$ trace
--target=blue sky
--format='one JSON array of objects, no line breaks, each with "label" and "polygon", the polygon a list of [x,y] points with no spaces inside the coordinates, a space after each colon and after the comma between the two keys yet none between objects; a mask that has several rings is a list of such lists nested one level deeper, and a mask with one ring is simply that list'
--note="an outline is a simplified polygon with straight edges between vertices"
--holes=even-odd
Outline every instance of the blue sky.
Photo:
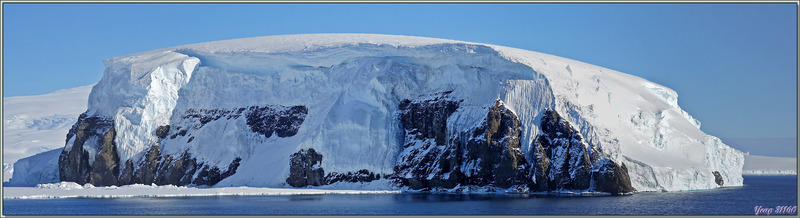
[{"label": "blue sky", "polygon": [[796,137],[797,125],[797,17],[795,4],[13,4],[5,3],[3,10],[3,97],[42,94],[57,90],[96,83],[102,76],[104,59],[154,49],[209,41],[270,35],[313,33],[373,33],[424,36],[502,45],[552,54],[601,66],[638,76],[669,87],[678,92],[680,106],[702,122],[702,131],[723,138],[757,138]]}]

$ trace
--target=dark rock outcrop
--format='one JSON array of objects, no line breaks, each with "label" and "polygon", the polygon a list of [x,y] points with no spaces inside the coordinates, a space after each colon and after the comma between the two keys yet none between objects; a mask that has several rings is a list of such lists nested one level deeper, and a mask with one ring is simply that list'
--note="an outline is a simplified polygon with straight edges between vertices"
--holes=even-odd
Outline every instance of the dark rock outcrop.
[{"label": "dark rock outcrop", "polygon": [[[562,119],[558,113],[554,111],[549,110],[544,112],[540,127],[542,132],[535,140],[536,151],[543,151],[543,153],[538,153],[534,155],[541,158],[546,158],[550,166],[546,166],[547,170],[539,174],[546,175],[547,189],[543,190],[539,189],[533,189],[537,191],[558,190],[562,189],[571,190],[582,190],[590,188],[592,162],[590,159],[590,146],[583,139],[579,133],[568,124],[566,120]],[[537,188],[541,188],[543,186],[533,185]],[[537,183],[543,180],[536,180]]]},{"label": "dark rock outcrop", "polygon": [[599,169],[595,171],[592,175],[592,177],[595,182],[595,190],[600,191],[606,192],[614,194],[631,193],[636,190],[632,187],[627,168],[624,164],[620,165],[614,162],[610,161],[606,161],[603,165],[599,165]]},{"label": "dark rock outcrop", "polygon": [[94,116],[90,117],[84,113],[79,116],[78,120],[69,131],[67,135],[67,144],[72,140],[72,145],[68,144],[59,157],[59,180],[64,181],[75,182],[79,184],[84,184],[89,183],[97,185],[116,185],[119,172],[119,157],[114,139],[116,134],[112,120],[108,118]]},{"label": "dark rock outcrop", "polygon": [[156,136],[161,139],[162,139],[166,138],[169,133],[170,127],[170,125],[166,125],[162,126],[159,126],[156,130]]},{"label": "dark rock outcrop", "polygon": [[286,183],[294,187],[317,186],[325,184],[325,177],[324,170],[320,167],[323,156],[315,151],[315,150],[311,148],[307,150],[302,149],[290,156],[289,167],[290,165],[290,172],[289,176],[286,180]]},{"label": "dark rock outcrop", "polygon": [[448,189],[460,185],[496,187],[506,189],[511,188],[522,192],[529,191],[592,190],[617,194],[633,192],[626,166],[617,164],[598,151],[582,137],[580,133],[556,112],[551,110],[545,111],[540,125],[541,133],[533,142],[531,161],[520,151],[521,123],[517,116],[499,100],[489,109],[486,117],[482,123],[473,129],[458,133],[447,133],[447,118],[459,108],[459,101],[450,98],[446,92],[429,96],[423,96],[419,99],[403,101],[400,106],[401,111],[400,118],[402,127],[405,131],[404,148],[395,167],[395,177],[404,185],[414,189],[444,188]]},{"label": "dark rock outcrop", "polygon": [[[210,122],[225,118],[226,120],[237,119],[243,116],[246,118],[246,122],[252,131],[263,135],[268,138],[275,134],[279,137],[290,137],[295,135],[304,121],[309,110],[304,106],[291,106],[291,107],[275,105],[269,105],[267,106],[252,106],[244,108],[224,109],[198,109],[200,110],[191,109],[187,110],[182,118],[190,121],[191,125],[187,128],[199,129]],[[189,131],[185,128],[177,125],[178,132],[169,137],[173,139],[179,136],[186,136]]]},{"label": "dark rock outcrop", "polygon": [[[244,108],[187,110],[182,118],[187,121],[188,126],[165,125],[157,127],[154,134],[160,140],[153,145],[137,160],[126,160],[122,167],[114,140],[116,133],[114,127],[113,119],[82,114],[67,135],[67,144],[59,157],[59,180],[84,184],[89,183],[100,186],[123,185],[138,183],[143,184],[204,185],[211,186],[234,174],[242,158],[236,157],[224,170],[214,166],[210,166],[195,158],[187,151],[178,157],[161,153],[159,143],[164,140],[171,140],[180,137],[188,137],[185,142],[190,143],[196,138],[190,135],[193,129],[199,129],[210,122],[225,118],[229,120],[244,117],[248,126],[254,132],[270,137],[273,133],[280,137],[288,137],[296,135],[309,110],[304,106],[253,106]],[[324,179],[322,172],[318,175],[310,185],[320,185]]]},{"label": "dark rock outcrop", "polygon": [[[197,170],[198,165],[196,159],[192,157],[188,152],[185,152],[179,157],[168,155],[164,156],[164,160],[158,170],[158,176],[154,182],[158,185],[164,185],[168,184],[179,185],[186,185],[191,184],[193,176]],[[235,172],[236,168],[229,168],[229,171]]]},{"label": "dark rock outcrop", "polygon": [[352,183],[359,182],[369,182],[381,179],[381,175],[373,173],[366,169],[362,169],[354,173],[354,172],[341,173],[333,172],[325,176],[324,184],[331,184],[339,182],[348,182]]},{"label": "dark rock outcrop", "polygon": [[262,134],[270,138],[273,132],[279,137],[289,137],[295,135],[304,121],[308,111],[305,106],[281,107],[268,106],[262,107],[253,106],[249,108],[247,115],[247,123],[250,127],[252,131]]},{"label": "dark rock outcrop", "polygon": [[102,141],[102,145],[99,153],[95,156],[93,165],[91,166],[92,170],[89,175],[89,183],[106,186],[118,183],[116,179],[119,172],[119,157],[114,139],[116,133],[113,127],[103,135]]},{"label": "dark rock outcrop", "polygon": [[200,170],[196,178],[192,182],[193,184],[198,185],[203,185],[212,186],[214,185],[223,179],[228,177],[236,173],[236,170],[240,164],[241,158],[237,157],[231,162],[225,171],[221,171],[218,167],[210,167],[206,165]]},{"label": "dark rock outcrop", "polygon": [[446,144],[447,134],[446,130],[447,118],[459,108],[460,101],[450,100],[447,99],[450,92],[442,92],[429,97],[413,101],[407,100],[402,101],[399,105],[401,111],[400,120],[408,135],[413,135],[416,139],[433,138],[438,146]]},{"label": "dark rock outcrop", "polygon": [[534,181],[530,186],[532,191],[577,190],[593,190],[617,194],[633,192],[626,166],[615,163],[599,152],[591,145],[564,119],[556,111],[546,110],[540,125],[542,132],[534,142],[534,165],[533,169]]},{"label": "dark rock outcrop", "polygon": [[481,160],[480,169],[479,174],[483,177],[478,177],[485,183],[486,181],[493,182],[497,187],[504,188],[508,188],[514,185],[522,184],[526,184],[530,182],[529,168],[528,162],[520,149],[521,124],[518,118],[513,112],[509,110],[498,100],[488,113],[483,127],[477,130],[483,130],[485,126],[485,140],[480,140],[480,137],[472,137],[479,140],[472,140],[468,145],[467,160],[472,160],[476,157]]},{"label": "dark rock outcrop", "polygon": [[[401,106],[401,120],[406,133],[406,142],[395,169],[395,173],[402,183],[414,189],[420,189],[436,187],[452,188],[458,185],[494,186],[504,188],[519,184],[528,184],[530,180],[530,166],[519,148],[519,139],[521,132],[520,120],[498,100],[489,111],[482,125],[470,131],[457,134],[446,134],[447,118],[457,110],[460,102],[447,97],[447,92],[434,97],[425,97],[421,100],[405,101]],[[407,117],[414,118],[407,122]]]},{"label": "dark rock outcrop", "polygon": [[[170,155],[162,155],[158,145],[153,145],[145,154],[139,162],[138,160],[139,165],[133,170],[127,167],[120,176],[119,185],[136,184],[177,185],[182,186],[191,184],[201,186],[212,186],[219,182],[223,179],[235,174],[237,169],[240,164],[241,158],[237,157],[232,161],[224,171],[215,166],[211,166],[198,162],[196,158],[192,157],[190,153],[186,151],[178,157]],[[125,162],[128,166],[130,160]],[[134,165],[131,162],[130,166]]]},{"label": "dark rock outcrop", "polygon": [[118,185],[123,185],[132,184],[133,178],[133,174],[134,168],[132,160],[128,159],[130,160],[126,160],[123,170],[119,176],[118,181]]},{"label": "dark rock outcrop", "polygon": [[[323,156],[315,151],[315,150],[311,148],[307,150],[303,149],[291,155],[289,164],[290,170],[289,176],[286,180],[287,184],[296,187],[316,186],[325,185],[341,182],[348,182],[352,183],[361,182],[369,182],[383,178],[380,174],[373,173],[366,169],[359,170],[355,172],[348,172],[344,173],[336,172],[332,172],[325,175],[324,168],[323,170],[320,166],[322,162]],[[388,178],[388,174],[383,177]]]},{"label": "dark rock outcrop", "polygon": [[[458,108],[461,101],[449,97],[450,92],[442,92],[412,100],[404,100],[399,105],[401,126],[405,133],[404,148],[394,168],[395,172],[403,184],[414,189],[419,189],[432,186],[437,187],[454,187],[462,176],[458,175],[458,170],[462,149],[458,148],[459,144],[448,143],[447,120]],[[428,179],[428,175],[434,175],[435,178]]]},{"label": "dark rock outcrop", "polygon": [[[185,135],[189,132],[185,129],[181,130],[179,130],[179,132],[174,134],[169,138],[174,139],[178,136],[187,136]],[[179,126],[178,129],[180,128]]]},{"label": "dark rock outcrop", "polygon": [[719,185],[719,186],[723,186],[724,182],[724,180],[722,176],[719,172],[720,171],[714,171],[713,174],[715,177],[715,183]]},{"label": "dark rock outcrop", "polygon": [[133,176],[132,183],[139,184],[144,184],[148,185],[154,183],[159,165],[162,158],[161,155],[160,150],[158,145],[153,145],[145,154],[143,160],[139,162],[139,165],[136,169]]},{"label": "dark rock outcrop", "polygon": [[183,120],[191,120],[197,122],[197,125],[193,127],[196,129],[202,128],[206,124],[212,121],[218,120],[222,118],[226,118],[228,120],[232,119],[236,119],[240,117],[245,108],[236,108],[231,110],[227,109],[201,109],[197,110],[193,109],[189,109],[184,113]]}]

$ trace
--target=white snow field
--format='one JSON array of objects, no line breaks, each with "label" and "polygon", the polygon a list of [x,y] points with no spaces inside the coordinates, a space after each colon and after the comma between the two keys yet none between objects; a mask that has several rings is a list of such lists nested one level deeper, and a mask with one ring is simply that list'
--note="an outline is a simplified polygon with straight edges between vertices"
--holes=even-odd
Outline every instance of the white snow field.
[{"label": "white snow field", "polygon": [[5,187],[3,197],[9,199],[31,199],[54,198],[109,198],[132,197],[173,197],[196,196],[215,196],[238,195],[302,195],[325,194],[370,194],[393,193],[400,193],[400,191],[394,190],[349,190],[327,189],[272,188],[238,187],[205,188],[185,187],[181,187],[169,185],[165,186],[147,185],[138,184],[122,186],[96,187],[90,184],[86,184],[82,186],[73,182],[62,182],[58,183],[39,184],[35,187]]},{"label": "white snow field", "polygon": [[[308,113],[297,134],[291,137],[269,137],[249,131],[241,119],[212,121],[193,133],[194,141],[167,140],[160,145],[162,154],[179,155],[187,150],[204,163],[224,169],[237,157],[243,158],[236,173],[218,183],[215,187],[242,186],[284,188],[289,172],[289,156],[301,149],[313,148],[324,156],[321,166],[327,172],[351,172],[363,169],[382,174],[391,174],[402,148],[397,106],[402,100],[443,91],[452,91],[451,96],[465,100],[448,121],[448,132],[459,132],[477,125],[498,98],[518,116],[522,124],[521,151],[529,156],[533,141],[540,131],[539,125],[544,109],[554,109],[566,119],[591,143],[613,160],[626,165],[634,188],[639,191],[676,191],[717,188],[713,171],[718,171],[724,179],[724,186],[742,186],[743,154],[700,130],[700,123],[679,107],[676,91],[638,77],[578,61],[531,51],[494,45],[420,37],[366,34],[308,34],[258,37],[211,42],[160,49],[104,60],[106,68],[102,79],[92,89],[88,102],[88,115],[111,117],[117,133],[115,140],[122,164],[129,159],[138,160],[149,147],[158,141],[155,131],[159,126],[180,123],[187,109],[229,109],[266,105],[305,105]],[[57,136],[63,146],[64,132]]]},{"label": "white snow field", "polygon": [[788,157],[772,157],[753,155],[745,154],[745,163],[743,167],[743,174],[748,175],[797,175],[797,159]]},{"label": "white snow field", "polygon": [[3,182],[8,181],[14,171],[14,163],[23,158],[54,149],[61,150],[65,145],[66,135],[73,124],[77,121],[78,115],[86,111],[88,97],[93,85],[90,85],[61,90],[42,95],[13,97],[3,98]]}]

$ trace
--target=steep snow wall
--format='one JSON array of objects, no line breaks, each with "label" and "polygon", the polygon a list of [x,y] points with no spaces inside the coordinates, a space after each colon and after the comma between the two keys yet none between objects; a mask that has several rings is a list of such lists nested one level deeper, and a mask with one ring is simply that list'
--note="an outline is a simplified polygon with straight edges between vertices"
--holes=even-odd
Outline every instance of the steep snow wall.
[{"label": "steep snow wall", "polygon": [[[162,153],[176,157],[188,152],[200,163],[223,170],[236,163],[235,173],[219,182],[217,186],[240,185],[277,187],[284,186],[289,175],[289,157],[302,149],[312,148],[324,157],[319,166],[327,172],[347,173],[365,169],[381,175],[392,174],[403,144],[404,136],[398,118],[398,105],[404,100],[439,92],[450,92],[453,97],[463,100],[460,107],[447,121],[447,132],[455,133],[473,128],[485,118],[487,109],[499,99],[521,122],[520,150],[530,161],[535,140],[542,130],[539,126],[545,109],[556,110],[589,143],[613,161],[627,165],[633,187],[640,191],[708,189],[720,186],[716,181],[720,176],[726,186],[741,186],[742,153],[699,130],[700,124],[677,106],[677,94],[672,90],[637,77],[577,61],[529,51],[493,45],[417,37],[358,34],[313,34],[262,37],[221,41],[168,48],[109,59],[104,62],[107,67],[102,80],[94,87],[90,96],[88,116],[107,117],[114,121],[115,139],[122,173],[127,160],[144,160],[146,151],[156,144]],[[295,107],[308,108],[294,134],[284,136],[263,134],[255,131],[247,107]],[[193,117],[189,114],[200,110],[215,111],[216,115]],[[165,131],[166,137],[159,136],[159,131]]]},{"label": "steep snow wall", "polygon": [[58,157],[62,150],[61,148],[58,148],[18,160],[14,165],[13,177],[12,177],[7,185],[14,186],[34,186],[43,183],[59,182]]}]

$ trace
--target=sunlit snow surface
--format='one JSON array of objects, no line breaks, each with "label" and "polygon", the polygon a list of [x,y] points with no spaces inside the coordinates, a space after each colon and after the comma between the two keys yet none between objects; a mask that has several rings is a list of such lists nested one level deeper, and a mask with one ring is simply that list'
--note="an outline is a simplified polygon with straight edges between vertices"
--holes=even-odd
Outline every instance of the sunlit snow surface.
[{"label": "sunlit snow surface", "polygon": [[753,155],[745,154],[745,163],[743,169],[743,174],[748,175],[797,175],[797,158],[781,157],[772,157]]},{"label": "sunlit snow surface", "polygon": [[62,90],[43,95],[11,97],[3,98],[3,181],[8,181],[13,171],[13,165],[17,160],[50,150],[64,148],[66,135],[81,113],[85,112],[87,108],[87,100],[93,85],[85,86]]},{"label": "sunlit snow surface", "polygon": [[486,115],[485,110],[499,98],[522,122],[521,151],[529,156],[533,141],[540,130],[538,126],[544,109],[556,109],[590,142],[613,159],[626,165],[634,187],[639,191],[671,191],[715,188],[713,171],[719,171],[727,186],[742,186],[743,154],[700,130],[700,124],[677,105],[677,93],[668,88],[634,76],[573,60],[535,52],[501,46],[418,37],[360,34],[309,34],[259,37],[203,43],[155,50],[105,60],[106,70],[103,77],[93,89],[88,101],[89,115],[104,116],[114,119],[120,163],[140,157],[145,149],[158,141],[154,133],[159,126],[183,122],[182,115],[188,109],[227,109],[261,105],[303,105],[309,108],[306,119],[295,136],[286,138],[266,137],[249,131],[241,120],[211,122],[192,134],[195,140],[177,139],[161,140],[162,153],[176,155],[187,150],[207,164],[224,168],[236,157],[242,157],[237,173],[221,181],[217,186],[241,186],[284,187],[288,172],[289,155],[301,149],[313,148],[324,156],[321,166],[327,172],[350,172],[363,169],[382,174],[391,174],[402,145],[397,115],[399,102],[435,92],[452,91],[452,97],[465,100],[448,121],[448,132],[455,133],[475,127]]},{"label": "sunlit snow surface", "polygon": [[53,198],[108,198],[131,197],[171,197],[194,196],[214,196],[237,195],[297,195],[320,194],[367,194],[390,193],[401,193],[397,190],[382,190],[378,189],[370,190],[319,189],[285,188],[230,187],[209,188],[181,187],[169,185],[165,186],[147,185],[137,184],[122,186],[98,187],[88,184],[82,186],[76,183],[70,182],[41,184],[34,187],[4,187],[3,198],[30,199]]}]

